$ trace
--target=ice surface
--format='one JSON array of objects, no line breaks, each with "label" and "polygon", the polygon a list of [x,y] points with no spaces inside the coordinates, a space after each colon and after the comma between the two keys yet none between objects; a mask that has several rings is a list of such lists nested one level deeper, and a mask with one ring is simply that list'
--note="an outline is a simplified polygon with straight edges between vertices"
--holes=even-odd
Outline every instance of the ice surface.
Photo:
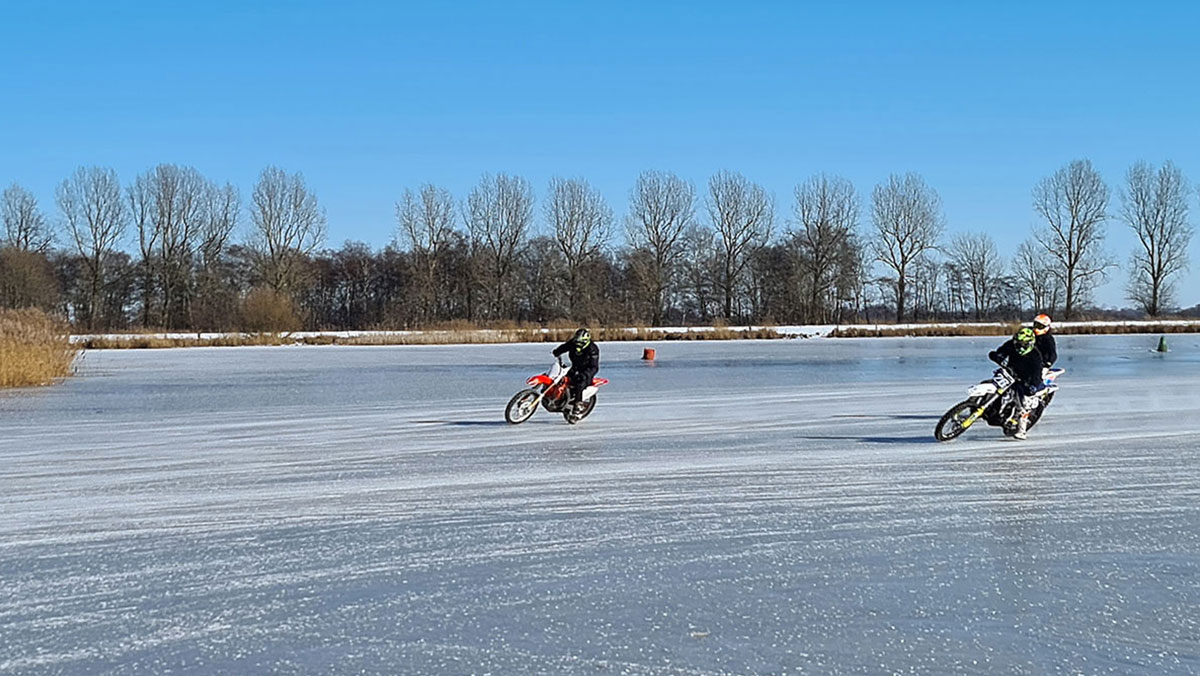
[{"label": "ice surface", "polygon": [[80,376],[55,387],[0,394],[0,673],[27,674],[562,674],[1197,673],[1200,655],[1200,336],[1173,336],[1171,353],[1156,355],[1152,336],[1060,338],[1062,390],[1028,442],[1007,441],[996,428],[973,429],[951,444],[933,442],[936,418],[991,370],[985,356],[997,338],[824,340],[656,344],[658,361],[640,362],[641,343],[604,344],[600,406],[578,427],[542,410],[520,427],[503,423],[503,406],[529,375],[548,367],[550,345],[231,348],[87,352]]}]

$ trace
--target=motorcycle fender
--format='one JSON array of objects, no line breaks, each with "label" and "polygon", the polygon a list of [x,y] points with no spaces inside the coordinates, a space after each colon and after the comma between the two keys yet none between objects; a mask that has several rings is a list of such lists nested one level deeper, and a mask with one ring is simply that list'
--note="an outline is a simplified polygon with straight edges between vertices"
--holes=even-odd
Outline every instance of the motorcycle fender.
[{"label": "motorcycle fender", "polygon": [[600,378],[593,378],[593,384],[584,389],[581,396],[586,400],[591,398],[596,395],[599,387],[604,385],[610,382],[606,379]]},{"label": "motorcycle fender", "polygon": [[527,380],[527,385],[533,386],[540,385],[550,385],[554,382],[547,374],[540,374],[532,377]]},{"label": "motorcycle fender", "polygon": [[990,382],[988,383],[980,383],[969,388],[967,392],[969,397],[984,397],[992,394],[996,392],[996,386]]}]

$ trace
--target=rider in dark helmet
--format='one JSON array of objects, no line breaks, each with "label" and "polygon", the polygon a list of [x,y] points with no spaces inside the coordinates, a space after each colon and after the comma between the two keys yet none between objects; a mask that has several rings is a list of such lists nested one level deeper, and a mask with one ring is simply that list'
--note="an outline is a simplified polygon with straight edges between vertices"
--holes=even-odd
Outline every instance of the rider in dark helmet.
[{"label": "rider in dark helmet", "polygon": [[1043,358],[1036,346],[1036,336],[1033,329],[1024,326],[1014,336],[988,355],[989,359],[1008,369],[1016,379],[1014,389],[1020,396],[1018,410],[1016,412],[1018,427],[1016,438],[1025,439],[1029,412],[1033,396],[1044,387]]},{"label": "rider in dark helmet", "polygon": [[1036,316],[1033,320],[1032,325],[1036,338],[1036,347],[1042,357],[1044,368],[1050,368],[1057,360],[1056,338],[1050,333],[1052,322],[1050,316],[1043,313]]},{"label": "rider in dark helmet", "polygon": [[592,341],[589,330],[585,328],[579,328],[571,338],[553,350],[553,356],[558,357],[564,353],[568,353],[572,364],[567,374],[571,403],[572,401],[576,410],[583,407],[582,394],[583,390],[590,384],[598,371],[599,365],[599,347]]}]

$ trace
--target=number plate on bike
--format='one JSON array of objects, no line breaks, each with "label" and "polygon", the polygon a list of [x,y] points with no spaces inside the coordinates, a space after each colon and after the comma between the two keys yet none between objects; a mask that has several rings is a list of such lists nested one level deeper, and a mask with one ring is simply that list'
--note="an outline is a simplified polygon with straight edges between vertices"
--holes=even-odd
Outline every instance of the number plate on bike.
[{"label": "number plate on bike", "polygon": [[1005,371],[998,371],[994,374],[993,383],[1000,389],[1007,389],[1014,383],[1014,379],[1010,374]]}]

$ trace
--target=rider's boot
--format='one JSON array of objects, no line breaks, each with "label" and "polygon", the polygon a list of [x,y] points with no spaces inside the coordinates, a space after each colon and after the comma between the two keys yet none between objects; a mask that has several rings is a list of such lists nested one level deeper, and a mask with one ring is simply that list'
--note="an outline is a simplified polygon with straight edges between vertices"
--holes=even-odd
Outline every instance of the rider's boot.
[{"label": "rider's boot", "polygon": [[578,416],[582,411],[584,402],[581,396],[576,396],[576,393],[568,391],[567,396],[567,400],[564,406],[565,409],[570,411],[573,416]]},{"label": "rider's boot", "polygon": [[1028,419],[1029,414],[1026,412],[1021,414],[1018,423],[1016,432],[1014,435],[1015,439],[1023,440],[1027,439]]}]

